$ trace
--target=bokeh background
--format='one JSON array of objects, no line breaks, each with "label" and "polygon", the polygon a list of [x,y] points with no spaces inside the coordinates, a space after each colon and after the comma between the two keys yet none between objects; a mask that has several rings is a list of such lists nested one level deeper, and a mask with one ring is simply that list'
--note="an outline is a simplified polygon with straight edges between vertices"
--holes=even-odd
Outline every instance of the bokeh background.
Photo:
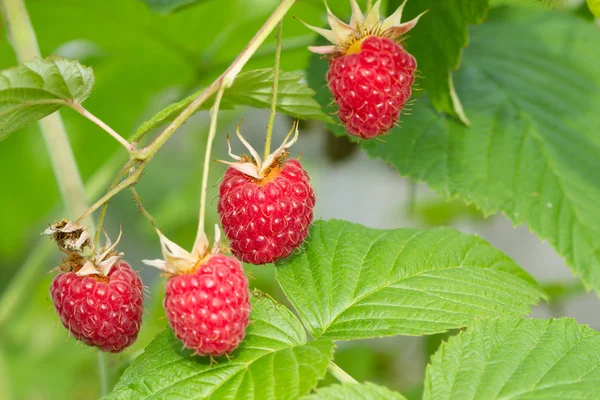
[{"label": "bokeh background", "polygon": [[[27,4],[43,55],[58,54],[94,67],[96,86],[84,106],[126,137],[144,121],[166,105],[211,82],[241,50],[277,4],[279,0],[204,0],[168,15],[152,13],[142,0],[27,0]],[[35,124],[12,135],[0,145],[0,399],[96,399],[100,395],[95,352],[71,339],[55,315],[47,292],[55,268],[61,255],[47,239],[39,236],[47,225],[63,217],[77,218],[64,211],[41,134]],[[511,256],[549,290],[554,300],[535,309],[533,315],[543,317],[568,315],[600,331],[599,299],[593,294],[586,294],[554,251],[523,227],[514,227],[503,215],[486,219],[474,208],[457,201],[446,202],[423,185],[415,185],[378,160],[370,160],[355,144],[324,131],[323,124],[308,120],[301,125],[301,138],[292,153],[302,155],[303,164],[310,174],[318,197],[315,218],[339,218],[378,228],[450,226],[480,235]],[[168,142],[147,169],[138,189],[145,205],[167,236],[185,247],[191,247],[196,229],[202,166],[208,119],[206,113],[200,113],[187,122]],[[158,239],[148,222],[140,216],[126,190],[110,202],[105,228],[114,238],[121,224],[124,234],[120,247],[133,267],[139,270],[149,291],[143,328],[138,341],[124,353],[110,357],[111,379],[116,380],[122,371],[167,324],[161,306],[163,280],[157,272],[141,264],[140,259],[160,258]],[[359,380],[369,380],[397,389],[410,396],[418,396],[427,360],[443,338],[438,336],[426,338],[394,338],[340,343],[335,362]],[[91,202],[98,198],[126,159],[126,153],[100,129],[71,110],[63,110],[62,114]],[[312,21],[324,12],[321,0],[300,0],[285,19],[282,69],[302,72],[310,56],[305,47],[316,39],[293,16]],[[261,148],[268,116],[263,110],[243,109],[222,113],[214,152],[215,158],[226,158],[226,137],[244,117],[243,132],[254,145]],[[253,286],[264,290],[280,301],[286,302],[274,278],[273,266],[247,268]],[[217,223],[216,206],[217,184],[225,168],[216,162],[211,169],[209,224]],[[275,46],[272,36],[245,69],[271,67]],[[0,69],[12,66],[17,62],[3,31],[0,41]],[[281,141],[293,121],[284,115],[276,119],[274,143]],[[564,11],[591,18],[579,0],[559,5]],[[334,13],[347,14],[347,0],[329,0]],[[243,149],[234,144],[237,154]],[[157,4],[161,0],[145,0]]]}]

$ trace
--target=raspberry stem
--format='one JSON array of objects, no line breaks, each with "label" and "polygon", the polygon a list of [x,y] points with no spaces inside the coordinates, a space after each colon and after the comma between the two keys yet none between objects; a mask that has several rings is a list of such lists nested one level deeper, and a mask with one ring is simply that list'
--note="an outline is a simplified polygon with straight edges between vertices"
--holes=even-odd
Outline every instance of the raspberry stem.
[{"label": "raspberry stem", "polygon": [[116,140],[130,153],[135,151],[135,147],[131,144],[124,138],[115,131],[109,126],[86,109],[82,105],[77,103],[69,102],[67,105],[71,108],[79,113],[88,119],[93,122],[112,136]]},{"label": "raspberry stem", "polygon": [[126,179],[110,190],[90,207],[78,220],[83,220],[122,190],[136,183],[140,178],[146,166],[165,143],[180,126],[199,109],[202,104],[223,88],[229,88],[236,77],[248,61],[297,0],[283,0],[280,4],[228,68],[191,103],[160,133],[156,139],[143,149],[135,150],[130,153],[132,158],[140,161],[136,168]]},{"label": "raspberry stem", "polygon": [[272,99],[268,124],[265,142],[264,155],[263,160],[267,159],[271,151],[271,142],[274,120],[276,113],[277,99],[279,76],[282,42],[282,35],[283,19],[278,25],[276,39],[276,47],[273,84],[272,89]]},{"label": "raspberry stem", "polygon": [[331,374],[332,375],[339,381],[342,383],[358,383],[356,380],[345,371],[338,366],[332,361],[330,361],[328,365],[328,369]]},{"label": "raspberry stem", "polygon": [[203,169],[202,183],[200,199],[200,203],[199,220],[197,237],[204,235],[205,229],[206,196],[208,185],[208,181],[211,158],[211,152],[214,139],[216,133],[219,107],[224,92],[226,88],[226,84],[222,84],[218,91],[213,105],[210,111],[210,124],[206,147]]},{"label": "raspberry stem", "polygon": [[141,197],[137,192],[134,185],[133,185],[129,187],[133,199],[137,206],[139,211],[151,224],[156,230],[157,228],[155,220],[146,209],[143,205],[141,201]]},{"label": "raspberry stem", "polygon": [[110,390],[108,375],[108,370],[106,356],[104,352],[99,350],[97,353],[97,357],[99,373],[100,377],[100,388],[101,396],[103,397],[109,394]]}]

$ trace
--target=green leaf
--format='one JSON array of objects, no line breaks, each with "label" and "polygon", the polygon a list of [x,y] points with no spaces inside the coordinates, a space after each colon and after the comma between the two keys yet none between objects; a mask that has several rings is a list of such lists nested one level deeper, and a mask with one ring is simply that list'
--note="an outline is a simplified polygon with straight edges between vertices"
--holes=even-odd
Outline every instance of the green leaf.
[{"label": "green leaf", "polygon": [[[409,20],[426,10],[430,10],[420,20],[416,27],[409,33],[406,41],[407,49],[418,60],[418,68],[423,79],[417,81],[428,93],[432,103],[436,109],[460,118],[464,122],[468,122],[452,86],[452,71],[459,68],[462,50],[467,46],[469,39],[468,24],[481,24],[487,15],[489,4],[488,0],[415,0],[406,2],[404,19]],[[391,0],[388,6],[388,14],[394,11],[404,0]]]},{"label": "green leaf", "polygon": [[315,393],[301,398],[304,400],[378,400],[384,399],[389,400],[407,400],[401,394],[390,390],[384,387],[369,383],[361,384],[357,383],[355,384],[337,384],[317,389]]},{"label": "green leaf", "polygon": [[154,12],[163,14],[167,14],[181,8],[195,4],[203,2],[208,0],[140,0],[143,2]]},{"label": "green leaf", "polygon": [[451,399],[461,400],[470,399],[484,400],[493,399],[591,399],[597,399],[600,379],[600,334],[587,326],[579,325],[572,319],[563,318],[551,320],[518,319],[505,321],[501,320],[480,320],[470,329],[452,338],[435,353],[426,372],[424,399],[440,400]]},{"label": "green leaf", "polygon": [[81,65],[77,62],[57,57],[51,57],[44,59],[37,59],[6,70],[0,71],[0,140],[5,139],[9,134],[58,110],[63,106],[72,103],[81,103],[89,96],[94,82],[94,77],[92,69]]},{"label": "green leaf", "polygon": [[277,278],[284,291],[313,337],[342,340],[397,335],[419,335],[436,333],[469,325],[475,318],[485,316],[521,316],[529,313],[529,307],[543,295],[531,277],[506,256],[481,239],[446,228],[422,231],[413,229],[381,230],[371,229],[344,221],[318,221],[311,227],[309,237],[302,251],[278,263]]},{"label": "green leaf", "polygon": [[[247,71],[240,74],[235,80],[232,86],[224,92],[221,104],[221,109],[233,109],[237,106],[248,106],[256,108],[271,108],[272,87],[274,75],[272,68]],[[332,122],[331,118],[323,113],[320,105],[313,98],[315,92],[305,84],[300,82],[302,75],[292,72],[280,71],[277,102],[277,111],[300,119],[317,119]],[[136,138],[165,122],[173,119],[195,99],[204,90],[202,90],[181,101],[165,108],[158,113],[150,120],[141,125],[136,134]],[[203,104],[200,109],[209,109],[212,105],[214,98]]]},{"label": "green leaf", "polygon": [[473,203],[487,215],[503,211],[515,224],[525,223],[544,240],[548,240],[588,287],[600,292],[600,210],[597,205],[600,194],[600,71],[600,31],[577,18],[562,14],[540,10],[536,12],[502,8],[493,11],[486,23],[473,29],[472,41],[464,56],[464,65],[457,77],[457,89],[472,122],[470,129],[434,112],[425,97],[418,100],[410,117],[403,120],[402,129],[397,129],[384,139],[386,143],[362,142],[369,154],[391,163],[402,174],[427,183],[447,198],[460,197],[468,203]]},{"label": "green leaf", "polygon": [[156,399],[225,398],[291,399],[308,393],[324,375],[333,351],[333,343],[325,339],[308,342],[303,327],[289,310],[265,297],[253,297],[251,320],[244,340],[231,356],[231,360],[220,359],[211,366],[209,358],[194,356],[188,351],[182,350],[182,345],[169,329],[158,335],[124,373],[113,392],[106,399]]}]

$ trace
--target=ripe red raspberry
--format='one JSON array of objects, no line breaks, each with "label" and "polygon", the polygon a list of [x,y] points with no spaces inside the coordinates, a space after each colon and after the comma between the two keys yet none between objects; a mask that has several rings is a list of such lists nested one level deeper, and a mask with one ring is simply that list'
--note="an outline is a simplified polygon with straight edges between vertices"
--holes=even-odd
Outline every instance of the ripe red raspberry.
[{"label": "ripe red raspberry", "polygon": [[248,282],[240,263],[233,258],[218,254],[211,256],[190,272],[174,276],[168,279],[164,304],[169,323],[175,334],[187,348],[194,350],[199,355],[221,356],[232,352],[242,340],[249,322],[250,306]]},{"label": "ripe red raspberry", "polygon": [[327,9],[331,31],[304,24],[309,28],[326,38],[332,45],[308,47],[312,52],[329,56],[328,86],[338,106],[338,116],[350,134],[365,139],[369,139],[384,134],[397,123],[399,115],[410,96],[416,67],[416,60],[397,42],[402,35],[414,28],[422,14],[410,21],[401,23],[401,19],[406,0],[398,8],[392,15],[384,19],[380,17],[381,1],[377,1],[367,15],[363,15],[356,0],[350,0],[352,11],[350,24],[344,23]]},{"label": "ripe red raspberry", "polygon": [[338,106],[338,116],[350,134],[365,139],[369,139],[385,133],[397,123],[400,113],[406,102],[410,98],[416,64],[414,57],[403,49],[401,45],[387,38],[374,36],[368,36],[360,44],[360,52],[335,57],[329,60],[330,69],[327,75],[329,88]]},{"label": "ripe red raspberry", "polygon": [[315,202],[315,195],[310,183],[310,179],[298,160],[288,159],[279,164],[275,164],[269,173],[262,179],[256,179],[230,166],[226,172],[220,187],[220,196],[218,204],[218,210],[223,228],[230,241],[230,246],[233,254],[242,261],[254,264],[272,263],[291,254],[304,240],[308,233],[308,228],[312,221]]},{"label": "ripe red raspberry", "polygon": [[53,301],[55,310],[64,325],[74,337],[90,346],[94,346],[104,351],[117,353],[129,346],[136,340],[142,321],[143,302],[142,283],[137,272],[133,271],[126,262],[120,261],[112,267],[106,277],[99,274],[80,276],[75,272],[67,272],[57,275],[53,281],[50,290],[50,294]]}]

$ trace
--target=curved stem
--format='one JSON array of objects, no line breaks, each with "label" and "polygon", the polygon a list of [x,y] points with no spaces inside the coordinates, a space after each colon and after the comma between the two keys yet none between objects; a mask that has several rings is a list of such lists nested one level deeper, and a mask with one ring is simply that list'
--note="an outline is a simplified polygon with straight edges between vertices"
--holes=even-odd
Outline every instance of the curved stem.
[{"label": "curved stem", "polygon": [[338,366],[332,361],[328,364],[328,369],[331,374],[342,383],[358,383],[355,379],[342,369]]},{"label": "curved stem", "polygon": [[211,158],[212,145],[216,134],[218,115],[221,99],[226,88],[223,84],[218,91],[213,105],[210,112],[210,116],[211,120],[209,130],[206,147],[203,169],[202,184],[200,198],[199,222],[198,227],[197,238],[204,237],[205,229],[206,199],[206,195],[208,187],[208,181]]},{"label": "curved stem", "polygon": [[276,49],[274,71],[273,92],[269,119],[265,143],[264,154],[263,161],[269,156],[270,152],[272,134],[275,116],[276,112],[277,100],[279,77],[279,70],[281,55],[282,32],[283,20],[278,23],[276,42]]},{"label": "curved stem", "polygon": [[135,150],[134,146],[130,144],[127,140],[120,135],[101,120],[91,113],[81,105],[77,103],[68,103],[68,106],[82,115],[88,119],[93,122],[112,136],[116,140],[130,153]]}]

